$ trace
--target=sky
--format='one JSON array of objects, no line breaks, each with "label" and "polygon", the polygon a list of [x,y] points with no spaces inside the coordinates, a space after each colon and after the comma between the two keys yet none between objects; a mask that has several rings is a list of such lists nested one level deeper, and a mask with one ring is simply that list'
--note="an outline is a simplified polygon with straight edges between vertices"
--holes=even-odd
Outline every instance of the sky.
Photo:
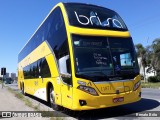
[{"label": "sky", "polygon": [[12,72],[17,73],[18,59],[18,54],[22,48],[26,43],[50,11],[57,3],[62,2],[77,2],[93,4],[105,7],[113,10],[117,12],[122,18],[126,24],[130,32],[134,42],[134,44],[142,43],[144,46],[151,45],[154,39],[160,38],[160,12],[159,8],[160,4],[160,0],[60,0],[5,0],[1,0],[0,7],[0,67],[7,67],[7,72],[11,73]]}]

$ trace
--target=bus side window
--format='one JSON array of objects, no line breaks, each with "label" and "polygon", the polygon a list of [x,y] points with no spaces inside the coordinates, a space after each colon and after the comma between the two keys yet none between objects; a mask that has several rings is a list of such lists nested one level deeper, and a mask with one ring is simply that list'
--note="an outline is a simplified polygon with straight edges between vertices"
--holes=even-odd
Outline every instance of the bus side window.
[{"label": "bus side window", "polygon": [[49,68],[48,63],[46,59],[47,58],[42,58],[40,64],[40,69],[41,73],[40,73],[42,78],[46,78],[51,77],[51,73]]}]

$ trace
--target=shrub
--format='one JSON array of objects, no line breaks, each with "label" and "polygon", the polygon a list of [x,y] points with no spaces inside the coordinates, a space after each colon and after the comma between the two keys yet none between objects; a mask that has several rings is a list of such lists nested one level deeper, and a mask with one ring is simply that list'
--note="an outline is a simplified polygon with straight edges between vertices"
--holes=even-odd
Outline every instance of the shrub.
[{"label": "shrub", "polygon": [[148,82],[155,82],[153,83],[157,82],[160,82],[160,76],[152,76],[148,78]]}]

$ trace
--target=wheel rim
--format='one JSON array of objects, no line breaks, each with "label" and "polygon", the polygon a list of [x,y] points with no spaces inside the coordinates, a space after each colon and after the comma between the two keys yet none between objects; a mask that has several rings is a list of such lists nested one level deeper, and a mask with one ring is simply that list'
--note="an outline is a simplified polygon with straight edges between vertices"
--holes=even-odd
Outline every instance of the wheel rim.
[{"label": "wheel rim", "polygon": [[50,90],[50,102],[52,106],[56,103],[55,102],[54,92],[52,88]]}]

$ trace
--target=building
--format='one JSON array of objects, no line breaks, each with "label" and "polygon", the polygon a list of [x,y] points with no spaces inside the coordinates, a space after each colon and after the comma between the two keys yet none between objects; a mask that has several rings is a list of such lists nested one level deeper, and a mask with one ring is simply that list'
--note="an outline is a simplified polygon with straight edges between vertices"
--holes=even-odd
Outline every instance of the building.
[{"label": "building", "polygon": [[11,79],[14,80],[16,79],[16,73],[11,73]]},{"label": "building", "polygon": [[6,73],[6,75],[4,75],[4,79],[9,78],[9,73]]}]

